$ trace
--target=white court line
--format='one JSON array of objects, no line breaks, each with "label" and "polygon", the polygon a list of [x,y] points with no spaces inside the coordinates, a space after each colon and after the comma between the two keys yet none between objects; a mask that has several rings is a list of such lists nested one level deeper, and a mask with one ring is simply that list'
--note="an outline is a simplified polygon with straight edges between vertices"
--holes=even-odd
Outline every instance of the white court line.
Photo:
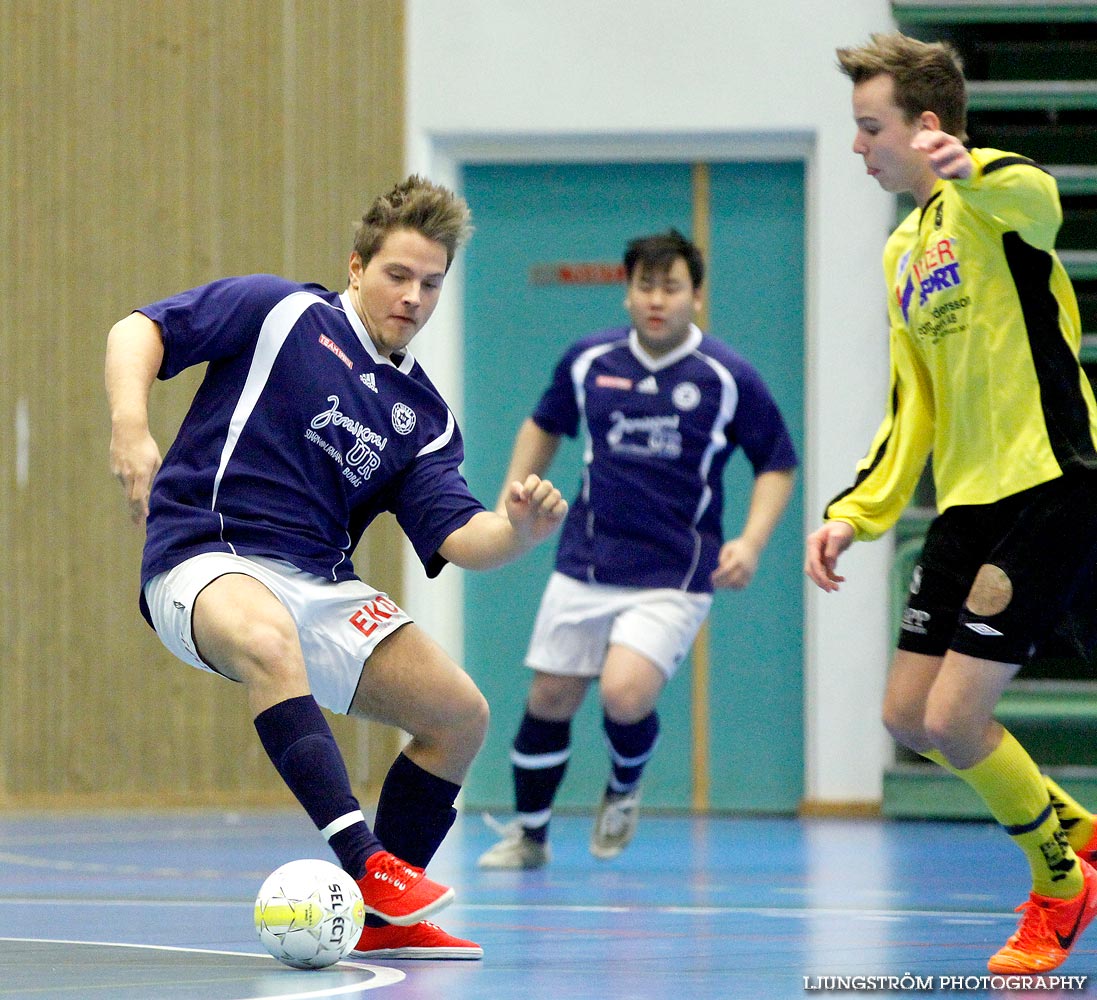
[{"label": "white court line", "polygon": [[[911,917],[968,920],[1016,920],[1014,911],[998,913],[991,911],[863,908],[855,907],[767,907],[740,905],[721,906],[709,905],[684,906],[680,905],[634,906],[581,904],[457,903],[451,912],[504,912],[625,914],[634,913],[704,917],[745,915],[759,917],[806,919],[837,916],[870,919],[901,919]],[[44,897],[0,897],[0,905],[93,906],[146,907],[237,907],[252,904],[242,900],[175,900]]]},{"label": "white court line", "polygon": [[262,880],[270,873],[235,871],[231,872],[212,869],[187,869],[175,867],[152,867],[130,864],[117,865],[98,862],[80,862],[46,858],[0,851],[0,863],[36,869],[43,869],[67,873],[144,875],[150,877],[184,878],[191,877],[218,879],[229,877],[252,877]]},{"label": "white court line", "polygon": [[696,906],[612,906],[549,904],[542,905],[461,903],[455,908],[464,911],[494,911],[503,912],[516,911],[594,913],[634,913],[701,916],[744,915],[764,917],[809,919],[817,917],[839,916],[879,919],[915,917],[1006,920],[1016,921],[1015,912],[999,913],[984,911],[892,909],[870,909],[854,907],[773,907],[700,905]]},{"label": "white court line", "polygon": [[[336,969],[341,965],[345,968],[370,971],[374,977],[364,982],[303,992],[273,994],[265,993],[260,997],[239,998],[239,1000],[310,1000],[314,998],[351,994],[395,984],[406,978],[405,973],[396,969],[359,963],[344,963],[340,962],[328,968]],[[137,949],[192,954],[225,956],[237,958],[253,958],[268,959],[273,962],[278,961],[269,955],[264,955],[207,949],[115,942],[89,941],[58,939],[0,937],[0,942],[53,944],[51,945],[75,945],[95,947]]]},{"label": "white court line", "polygon": [[257,839],[265,836],[269,839],[271,830],[259,826],[231,824],[219,828],[164,825],[144,829],[131,829],[127,828],[104,830],[84,828],[53,833],[41,831],[5,832],[0,824],[0,843],[7,847],[82,846],[106,844],[175,841],[190,843],[199,840]]}]

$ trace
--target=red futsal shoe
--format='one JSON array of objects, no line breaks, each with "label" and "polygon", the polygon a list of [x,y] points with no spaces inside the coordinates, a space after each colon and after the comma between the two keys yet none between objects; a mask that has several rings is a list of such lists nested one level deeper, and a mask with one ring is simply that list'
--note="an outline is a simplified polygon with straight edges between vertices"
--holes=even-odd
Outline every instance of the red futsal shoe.
[{"label": "red futsal shoe", "polygon": [[365,910],[382,918],[392,924],[405,927],[415,924],[449,904],[454,899],[454,890],[428,879],[422,869],[411,866],[387,851],[380,851],[367,858],[364,875],[356,881],[362,893]]},{"label": "red futsal shoe", "polygon": [[475,960],[483,957],[483,949],[478,944],[452,936],[430,921],[422,921],[411,926],[403,927],[389,925],[381,927],[365,927],[356,946],[350,953],[350,957],[371,959],[448,960]]}]

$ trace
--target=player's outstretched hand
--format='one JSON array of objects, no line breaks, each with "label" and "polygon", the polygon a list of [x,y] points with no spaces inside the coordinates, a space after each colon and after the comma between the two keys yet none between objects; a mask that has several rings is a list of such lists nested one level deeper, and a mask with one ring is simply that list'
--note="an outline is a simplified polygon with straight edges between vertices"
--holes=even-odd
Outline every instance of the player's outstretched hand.
[{"label": "player's outstretched hand", "polygon": [[854,539],[854,528],[847,522],[834,520],[826,522],[808,537],[806,543],[805,574],[825,592],[837,591],[845,578],[836,573],[836,567],[839,556],[851,545]]},{"label": "player's outstretched hand", "polygon": [[148,504],[153,479],[162,462],[160,451],[155,441],[147,431],[141,434],[131,435],[116,431],[112,435],[110,449],[110,471],[121,483],[132,521],[136,524],[143,524],[148,514]]},{"label": "player's outstretched hand", "polygon": [[947,180],[966,179],[970,177],[974,169],[974,161],[959,139],[943,131],[924,129],[916,133],[911,143],[911,147],[927,154],[932,169],[939,178]]},{"label": "player's outstretched hand", "polygon": [[515,481],[511,483],[505,501],[507,516],[514,530],[530,545],[536,544],[555,531],[566,515],[568,508],[567,502],[549,480],[530,474],[524,482]]},{"label": "player's outstretched hand", "polygon": [[726,541],[720,549],[717,567],[710,576],[714,587],[736,590],[744,589],[751,581],[757,570],[761,553],[742,537]]}]

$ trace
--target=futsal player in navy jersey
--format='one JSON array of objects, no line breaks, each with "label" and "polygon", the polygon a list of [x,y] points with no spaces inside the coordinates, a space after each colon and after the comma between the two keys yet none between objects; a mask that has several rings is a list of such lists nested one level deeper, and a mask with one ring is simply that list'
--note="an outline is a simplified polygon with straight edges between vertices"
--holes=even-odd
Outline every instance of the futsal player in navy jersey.
[{"label": "futsal player in navy jersey", "polygon": [[[263,274],[218,280],[139,309],[113,326],[108,339],[105,373],[112,425],[110,460],[136,520],[147,529],[141,572],[141,611],[169,650],[187,663],[242,683],[263,748],[344,866],[359,882],[369,915],[355,954],[396,958],[479,958],[483,950],[424,919],[451,901],[454,891],[429,879],[423,871],[455,819],[454,798],[487,730],[488,706],[473,682],[387,595],[355,576],[350,557],[368,523],[383,510],[393,512],[431,577],[447,563],[483,570],[512,560],[551,534],[568,507],[551,483],[531,474],[510,486],[498,513],[482,508],[459,473],[463,442],[450,410],[407,347],[433,313],[455,253],[470,231],[468,208],[453,192],[414,176],[374,201],[358,226],[343,293]],[[372,830],[355,800],[340,751],[319,705],[399,727],[411,736],[383,783]],[[206,361],[207,373],[164,461],[147,425],[151,384]]]},{"label": "futsal player in navy jersey", "polygon": [[[757,371],[725,343],[703,333],[692,321],[700,306],[704,264],[700,251],[677,231],[632,240],[624,255],[627,284],[625,304],[631,323],[583,337],[564,353],[539,404],[517,433],[507,478],[539,477],[548,470],[562,435],[584,434],[586,450],[580,490],[569,511],[557,550],[556,566],[543,595],[525,662],[533,671],[526,707],[511,751],[517,819],[478,861],[486,869],[539,869],[549,861],[548,831],[552,804],[570,757],[571,722],[593,680],[599,679],[610,774],[589,844],[596,858],[613,858],[627,846],[638,825],[641,773],[655,750],[659,729],[656,701],[686,654],[711,605],[713,587],[742,589],[750,582],[793,488],[797,456],[780,413]],[[723,471],[735,449],[742,448],[756,476],[742,533],[730,541],[722,541]]]}]

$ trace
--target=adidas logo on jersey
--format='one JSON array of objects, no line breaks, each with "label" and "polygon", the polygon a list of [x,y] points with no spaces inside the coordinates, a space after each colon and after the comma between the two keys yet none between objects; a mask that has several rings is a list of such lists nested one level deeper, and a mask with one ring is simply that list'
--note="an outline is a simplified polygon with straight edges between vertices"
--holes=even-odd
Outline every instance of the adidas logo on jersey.
[{"label": "adidas logo on jersey", "polygon": [[658,386],[655,378],[652,374],[648,376],[636,384],[636,391],[646,394],[658,394]]},{"label": "adidas logo on jersey", "polygon": [[373,392],[377,393],[375,378],[373,371],[368,373],[364,373],[360,375],[360,381]]}]

